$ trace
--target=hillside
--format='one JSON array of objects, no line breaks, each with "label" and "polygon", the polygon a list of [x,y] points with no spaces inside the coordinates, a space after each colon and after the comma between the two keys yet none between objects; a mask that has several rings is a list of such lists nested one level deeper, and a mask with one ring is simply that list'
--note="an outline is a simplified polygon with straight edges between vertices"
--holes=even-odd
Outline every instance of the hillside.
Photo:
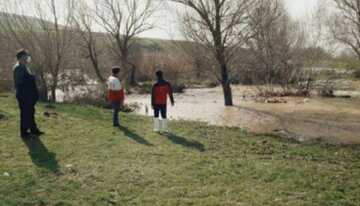
[{"label": "hillside", "polygon": [[41,103],[37,108],[38,123],[47,134],[38,140],[30,140],[23,142],[18,136],[18,112],[16,102],[12,95],[1,94],[0,102],[0,205],[152,205],[202,205],[206,206],[217,205],[231,206],[250,205],[358,205],[360,201],[360,178],[359,167],[360,147],[329,147],[325,145],[313,144],[302,145],[298,143],[267,136],[254,136],[235,128],[210,127],[200,123],[178,121],[169,123],[173,133],[167,136],[151,133],[152,123],[151,119],[134,115],[121,115],[122,128],[118,129],[111,127],[111,115],[110,111],[83,105],[69,105],[57,104],[52,110]]},{"label": "hillside", "polygon": [[[160,39],[142,38],[138,38],[135,44],[135,48],[133,49],[140,49],[144,52],[171,52],[177,49],[178,45],[185,45],[190,43],[186,41],[180,41],[166,40]],[[27,23],[31,25],[31,27],[36,28],[41,28],[39,21],[41,21],[40,20],[34,17],[27,16],[23,16],[19,15],[0,12],[0,22],[1,20],[2,22],[5,17],[11,17],[11,21],[15,24],[21,20],[22,21],[25,19]],[[47,22],[50,25],[54,23],[50,22],[51,21]],[[19,24],[18,26],[20,27],[23,25]],[[98,33],[98,34],[103,35],[105,34]]]},{"label": "hillside", "polygon": [[[25,22],[33,28],[41,28],[40,21],[38,18],[33,17],[29,16],[25,16],[21,15],[13,14],[2,12],[0,10],[0,21],[4,21],[4,19],[8,19],[9,16],[10,18],[12,23],[19,27],[22,26],[20,22]],[[46,21],[47,24],[52,25],[53,25],[53,23],[49,21]]]}]

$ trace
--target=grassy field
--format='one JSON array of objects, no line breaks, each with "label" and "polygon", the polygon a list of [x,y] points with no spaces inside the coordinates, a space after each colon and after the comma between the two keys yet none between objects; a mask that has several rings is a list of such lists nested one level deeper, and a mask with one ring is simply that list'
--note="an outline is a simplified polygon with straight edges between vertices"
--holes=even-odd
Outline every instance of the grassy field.
[{"label": "grassy field", "polygon": [[211,127],[201,123],[176,121],[170,123],[172,133],[167,136],[152,133],[152,124],[151,119],[134,115],[124,114],[121,118],[122,127],[118,129],[111,127],[111,112],[89,106],[60,104],[50,110],[44,103],[37,106],[37,122],[47,134],[39,140],[22,141],[18,133],[18,113],[16,101],[11,95],[0,95],[0,205],[39,205],[43,206],[58,205],[169,205],[239,206],[262,205],[360,205],[360,146],[349,147],[333,146],[317,143],[303,145],[290,141],[268,136],[255,136],[234,128]]}]

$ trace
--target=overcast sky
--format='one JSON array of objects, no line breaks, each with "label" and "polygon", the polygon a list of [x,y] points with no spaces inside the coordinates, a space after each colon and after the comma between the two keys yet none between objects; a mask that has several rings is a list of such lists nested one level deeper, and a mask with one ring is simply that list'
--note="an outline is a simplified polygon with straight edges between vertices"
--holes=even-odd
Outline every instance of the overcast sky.
[{"label": "overcast sky", "polygon": [[[160,14],[156,21],[156,29],[146,32],[141,35],[142,37],[157,38],[166,39],[177,38],[180,36],[179,29],[176,23],[176,15],[175,8],[168,8],[164,14]],[[284,0],[286,6],[293,18],[300,19],[304,19],[312,15],[318,4],[318,0]]]},{"label": "overcast sky", "polygon": [[[179,4],[172,3],[169,8],[163,9],[158,9],[162,11],[157,13],[157,17],[153,19],[155,23],[156,28],[150,31],[144,33],[139,36],[143,37],[155,38],[164,39],[171,39],[173,38],[178,39],[181,37],[179,29],[177,22],[176,11]],[[286,6],[293,18],[299,19],[303,19],[310,16],[315,10],[319,0],[283,0]],[[35,0],[10,0],[13,1],[21,1],[23,6]],[[6,0],[0,0],[0,4],[2,4]],[[85,0],[90,2],[94,0]],[[28,15],[33,16],[30,12]],[[16,13],[16,9],[12,12]],[[65,1],[63,0],[59,0],[60,2]],[[40,0],[43,1],[48,1],[46,0]],[[34,1],[40,1],[36,0]]]}]

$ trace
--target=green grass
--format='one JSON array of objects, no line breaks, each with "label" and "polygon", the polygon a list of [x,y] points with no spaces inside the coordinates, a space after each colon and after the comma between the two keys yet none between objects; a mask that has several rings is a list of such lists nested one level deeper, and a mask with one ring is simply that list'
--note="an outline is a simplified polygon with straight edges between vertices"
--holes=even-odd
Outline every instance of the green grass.
[{"label": "green grass", "polygon": [[[7,96],[1,95],[0,100],[0,112],[3,116],[0,121],[0,205],[150,205],[199,205],[210,206],[255,205],[360,205],[360,147],[328,146],[324,144],[303,144],[268,136],[254,136],[236,128],[226,128],[210,126],[201,123],[180,121],[170,122],[172,134],[167,136],[152,133],[152,123],[150,118],[126,114],[121,114],[122,129],[111,128],[111,112],[90,106],[57,104],[55,109],[47,109],[44,104],[37,105],[37,122],[47,134],[39,140],[22,141],[18,133],[18,111],[16,102],[12,95]],[[50,117],[43,115],[45,111],[51,113]]]}]

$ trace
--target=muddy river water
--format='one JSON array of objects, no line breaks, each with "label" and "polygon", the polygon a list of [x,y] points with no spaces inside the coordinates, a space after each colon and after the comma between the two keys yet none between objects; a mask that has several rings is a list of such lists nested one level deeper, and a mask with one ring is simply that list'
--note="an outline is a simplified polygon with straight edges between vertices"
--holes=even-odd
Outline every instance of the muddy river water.
[{"label": "muddy river water", "polygon": [[[235,107],[225,107],[223,104],[223,97],[221,88],[214,88],[188,89],[182,94],[175,94],[175,99],[176,103],[174,107],[168,106],[168,112],[169,118],[178,120],[181,119],[206,122],[211,125],[216,125],[228,127],[239,127],[254,133],[267,133],[274,134],[296,139],[300,141],[319,140],[335,144],[356,144],[360,143],[360,86],[351,91],[337,91],[337,94],[349,94],[353,97],[349,99],[339,98],[322,98],[314,97],[310,98],[290,97],[284,97],[280,99],[288,101],[285,103],[271,104],[258,102],[248,94],[249,88],[243,87],[233,87],[233,95]],[[127,103],[136,103],[140,106],[135,113],[143,115],[152,115],[152,111],[150,105],[150,95],[131,95],[127,96]]]}]

